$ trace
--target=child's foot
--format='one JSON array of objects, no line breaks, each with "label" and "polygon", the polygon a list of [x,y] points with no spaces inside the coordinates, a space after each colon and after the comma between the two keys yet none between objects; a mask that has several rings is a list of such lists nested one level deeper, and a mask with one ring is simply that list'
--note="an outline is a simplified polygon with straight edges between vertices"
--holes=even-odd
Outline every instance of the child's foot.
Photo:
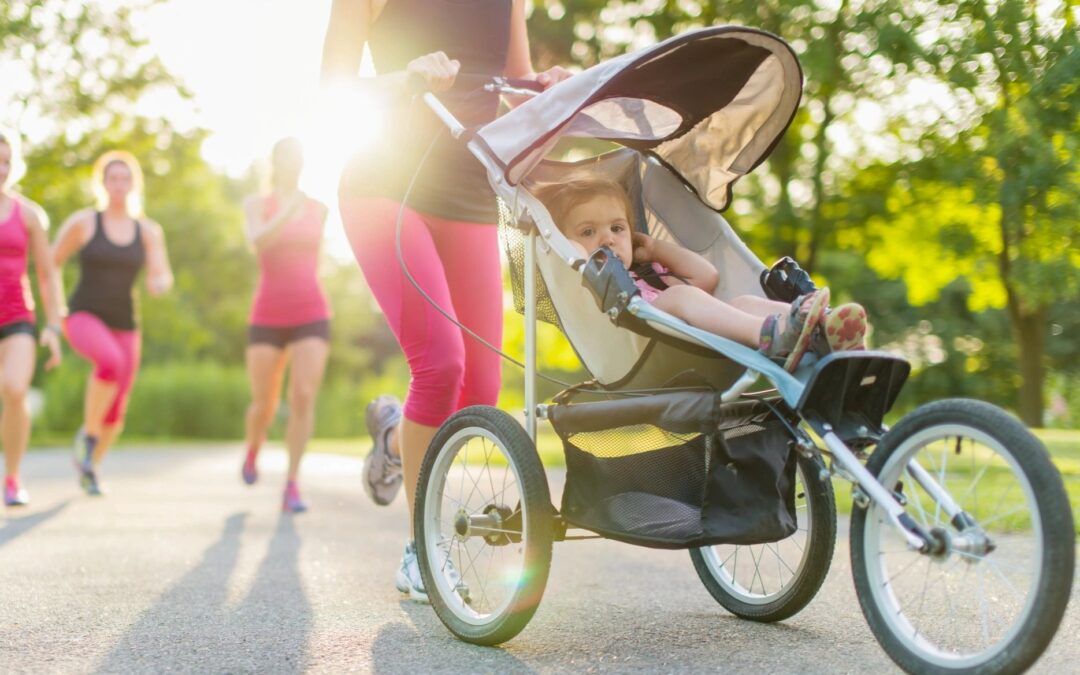
[{"label": "child's foot", "polygon": [[791,305],[792,309],[786,319],[786,325],[781,325],[782,315],[777,314],[767,318],[762,328],[760,350],[769,357],[786,356],[784,367],[788,372],[793,372],[812,343],[814,332],[829,301],[830,293],[828,288],[822,288],[815,292],[797,298]]},{"label": "child's foot", "polygon": [[867,316],[864,308],[857,303],[847,303],[834,308],[826,314],[823,324],[823,328],[830,350],[834,352],[840,351],[861,350],[865,349],[865,337],[867,330]]},{"label": "child's foot", "polygon": [[242,480],[248,485],[252,485],[257,481],[258,475],[256,462],[257,456],[257,450],[248,449],[242,467]]},{"label": "child's foot", "polygon": [[299,491],[296,481],[288,481],[284,492],[283,499],[282,510],[286,512],[295,513],[300,513],[306,511],[308,507],[301,497]]},{"label": "child's foot", "polygon": [[4,490],[4,502],[6,506],[26,506],[29,502],[29,498],[27,490],[23,488],[16,477],[12,476],[8,476],[5,481]]}]

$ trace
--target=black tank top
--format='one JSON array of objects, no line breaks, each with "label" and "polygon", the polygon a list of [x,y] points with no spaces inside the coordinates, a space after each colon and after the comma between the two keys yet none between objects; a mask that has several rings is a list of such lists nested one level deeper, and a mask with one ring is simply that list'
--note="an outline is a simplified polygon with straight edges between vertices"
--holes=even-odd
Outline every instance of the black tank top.
[{"label": "black tank top", "polygon": [[[460,73],[502,75],[506,64],[510,34],[511,0],[389,0],[371,27],[368,45],[378,74],[403,70],[412,59],[438,50],[461,62]],[[418,99],[410,112],[402,109],[387,116],[396,123],[382,138],[353,157],[342,175],[341,190],[343,196],[381,197],[400,201],[422,155],[442,125]],[[410,194],[408,205],[417,210],[447,219],[492,224],[496,219],[494,200],[484,169],[464,146],[444,131],[430,154]],[[498,95],[475,91],[475,84],[439,94],[440,98],[467,128],[493,120],[497,113]]]},{"label": "black tank top", "polygon": [[95,226],[92,238],[79,252],[80,274],[78,283],[69,300],[69,313],[88,312],[95,315],[111,328],[118,330],[136,330],[134,281],[145,261],[145,255],[139,222],[135,221],[135,237],[129,245],[119,246],[110,241],[104,232],[102,212],[97,212],[95,216]]}]

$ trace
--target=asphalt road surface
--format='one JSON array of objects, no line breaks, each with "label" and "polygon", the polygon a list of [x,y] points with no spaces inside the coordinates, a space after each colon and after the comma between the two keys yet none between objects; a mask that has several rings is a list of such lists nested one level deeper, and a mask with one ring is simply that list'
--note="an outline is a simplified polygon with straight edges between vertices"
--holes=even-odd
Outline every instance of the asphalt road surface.
[{"label": "asphalt road surface", "polygon": [[[700,583],[685,552],[649,550],[608,541],[556,543],[550,579],[537,615],[519,636],[500,648],[478,648],[455,640],[428,607],[403,600],[392,584],[404,541],[406,515],[402,498],[384,509],[369,503],[361,489],[359,460],[315,454],[305,460],[303,488],[312,510],[296,517],[279,512],[285,454],[269,449],[263,458],[261,482],[250,488],[239,481],[240,448],[124,450],[111,455],[106,464],[104,499],[85,498],[77,487],[69,455],[60,451],[36,451],[27,458],[23,474],[33,500],[30,508],[8,509],[0,520],[0,672],[205,672],[209,673],[372,672],[651,672],[826,673],[898,672],[868,630],[854,595],[844,526],[828,581],[813,602],[798,616],[773,626],[737,620],[717,605]],[[1080,591],[1074,590],[1066,621],[1034,672],[1080,672]],[[552,472],[553,493],[561,477]]]}]

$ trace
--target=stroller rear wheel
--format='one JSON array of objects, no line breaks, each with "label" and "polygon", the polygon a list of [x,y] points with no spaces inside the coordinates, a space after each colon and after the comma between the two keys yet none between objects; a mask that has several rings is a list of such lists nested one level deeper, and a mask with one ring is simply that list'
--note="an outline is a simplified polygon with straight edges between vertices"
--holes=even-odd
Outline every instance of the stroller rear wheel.
[{"label": "stroller rear wheel", "polygon": [[[1057,629],[1070,595],[1073,573],[1075,536],[1068,498],[1061,478],[1041,443],[1021,424],[994,406],[972,400],[945,400],[918,408],[887,433],[866,466],[905,506],[907,513],[939,542],[933,551],[925,553],[909,548],[876,504],[854,510],[851,527],[851,557],[857,595],[870,627],[891,658],[908,672],[933,673],[979,672],[981,673],[1021,672],[1041,654]],[[964,512],[949,515],[943,502],[932,495],[941,487]]]},{"label": "stroller rear wheel", "polygon": [[551,558],[553,509],[543,468],[529,435],[509,415],[495,408],[474,405],[455,414],[440,427],[428,449],[419,475],[414,522],[420,571],[429,598],[439,618],[456,637],[475,644],[496,645],[512,638],[524,628],[537,609],[547,581]]},{"label": "stroller rear wheel", "polygon": [[788,538],[777,542],[751,545],[719,545],[690,549],[691,558],[700,578],[713,597],[726,609],[741,618],[763,622],[774,622],[788,618],[803,609],[817,593],[830,567],[836,537],[836,509],[831,480],[822,477],[820,460],[799,456],[797,465],[795,491],[798,529]]}]

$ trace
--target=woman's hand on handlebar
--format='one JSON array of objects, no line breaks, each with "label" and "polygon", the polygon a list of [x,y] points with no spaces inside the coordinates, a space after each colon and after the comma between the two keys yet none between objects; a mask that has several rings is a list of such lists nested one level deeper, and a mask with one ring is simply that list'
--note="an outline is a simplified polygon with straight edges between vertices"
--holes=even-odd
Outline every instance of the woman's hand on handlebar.
[{"label": "woman's hand on handlebar", "polygon": [[560,66],[556,66],[545,71],[536,74],[534,79],[539,84],[543,86],[545,90],[564,80],[568,79],[574,74]]},{"label": "woman's hand on handlebar", "polygon": [[412,83],[418,84],[428,91],[437,92],[445,91],[451,88],[460,69],[460,61],[449,58],[444,52],[438,51],[417,58],[408,63],[406,67],[407,79]]}]

